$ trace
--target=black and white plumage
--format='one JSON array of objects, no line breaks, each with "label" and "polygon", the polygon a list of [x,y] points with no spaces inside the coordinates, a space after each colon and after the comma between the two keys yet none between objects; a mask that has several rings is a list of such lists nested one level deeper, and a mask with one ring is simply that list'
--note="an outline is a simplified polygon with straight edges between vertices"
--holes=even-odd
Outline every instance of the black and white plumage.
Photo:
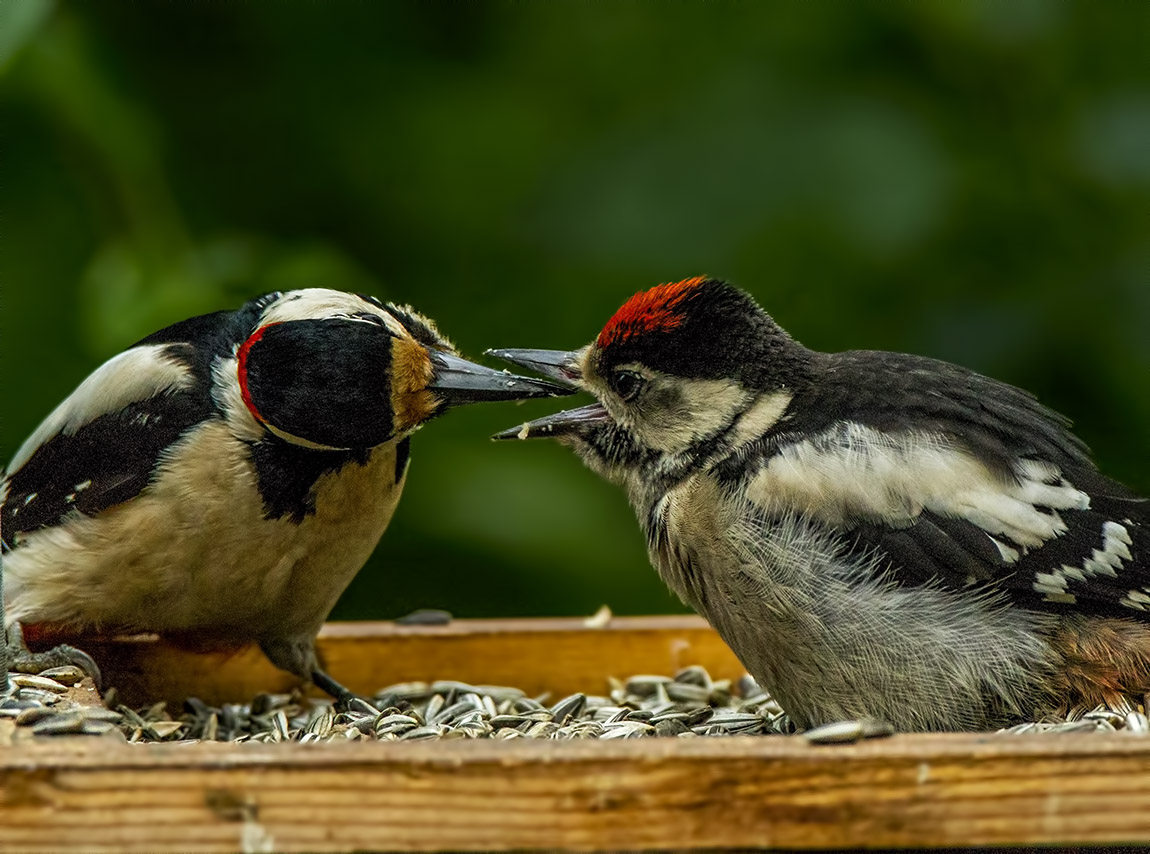
[{"label": "black and white plumage", "polygon": [[906,730],[983,728],[1072,702],[1098,701],[1121,691],[1150,691],[1150,504],[1098,471],[1066,420],[1018,389],[954,365],[910,355],[879,352],[817,353],[794,341],[744,293],[724,283],[700,278],[655,288],[632,297],[587,348],[575,352],[512,350],[490,352],[592,392],[600,402],[539,420],[497,437],[554,436],[573,446],[589,466],[626,488],[648,538],[653,564],[676,593],[711,622],[756,677],[803,727],[844,718],[878,717]]},{"label": "black and white plumage", "polygon": [[429,321],[409,309],[334,290],[309,289],[266,295],[239,308],[190,319],[159,331],[103,364],[43,421],[10,461],[0,491],[7,618],[55,638],[91,632],[157,632],[205,648],[259,643],[273,663],[338,694],[343,689],[318,668],[313,639],[341,593],[370,555],[392,516],[406,479],[411,432],[453,404],[564,394],[558,387],[465,362]]}]

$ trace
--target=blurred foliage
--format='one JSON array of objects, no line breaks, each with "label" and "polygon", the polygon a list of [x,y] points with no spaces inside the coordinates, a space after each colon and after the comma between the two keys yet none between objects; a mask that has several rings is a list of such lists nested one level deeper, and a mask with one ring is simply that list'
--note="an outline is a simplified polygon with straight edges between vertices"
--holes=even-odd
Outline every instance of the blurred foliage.
[{"label": "blurred foliage", "polygon": [[[361,290],[417,305],[473,355],[489,346],[575,347],[590,339],[616,306],[636,289],[706,271],[745,286],[799,339],[819,349],[896,348],[953,360],[1032,390],[1074,419],[1108,473],[1150,492],[1150,231],[1150,69],[1145,60],[1150,4],[1043,0],[858,3],[93,3],[0,1],[0,119],[3,123],[0,332],[4,403],[0,451],[6,460],[38,421],[101,361],[156,327],[270,290],[314,285]],[[647,564],[641,535],[620,491],[600,481],[558,445],[488,445],[487,434],[555,407],[539,402],[457,411],[417,436],[407,494],[381,548],[335,612],[342,618],[392,617],[417,607],[445,607],[460,615],[591,613],[602,601],[625,613],[678,609]]]}]

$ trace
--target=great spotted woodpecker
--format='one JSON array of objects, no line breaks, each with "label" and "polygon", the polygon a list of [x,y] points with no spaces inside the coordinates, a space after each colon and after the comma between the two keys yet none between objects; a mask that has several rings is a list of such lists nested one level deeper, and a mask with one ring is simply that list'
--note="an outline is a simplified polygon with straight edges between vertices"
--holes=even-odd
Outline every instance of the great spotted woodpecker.
[{"label": "great spotted woodpecker", "polygon": [[490,353],[595,394],[598,403],[541,419],[497,435],[502,439],[552,436],[573,447],[591,468],[625,488],[647,538],[652,561],[667,585],[713,625],[750,671],[803,728],[843,719],[880,718],[903,730],[981,729],[1075,704],[1114,701],[1117,694],[1150,691],[1150,503],[1099,473],[1065,418],[1043,407],[1028,393],[952,364],[906,354],[865,351],[815,353],[792,339],[745,293],[720,281],[698,278],[654,288],[631,297],[590,344],[579,351],[499,350]]},{"label": "great spotted woodpecker", "polygon": [[[341,593],[371,554],[393,514],[406,478],[411,433],[455,404],[567,394],[562,387],[465,362],[431,322],[410,309],[335,290],[309,289],[263,296],[240,308],[193,318],[154,333],[102,365],[47,417],[16,453],[2,479],[0,517],[8,618],[42,638],[60,639],[84,633],[156,632],[202,649],[258,644],[273,663],[339,697],[348,693],[320,668],[313,645],[317,632]],[[18,670],[56,661],[23,653]]]}]

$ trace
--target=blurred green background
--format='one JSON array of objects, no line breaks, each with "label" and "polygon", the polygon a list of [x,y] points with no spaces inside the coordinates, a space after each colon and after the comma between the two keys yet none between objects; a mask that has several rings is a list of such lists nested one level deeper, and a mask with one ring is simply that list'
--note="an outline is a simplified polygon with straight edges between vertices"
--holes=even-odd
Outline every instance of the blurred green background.
[{"label": "blurred green background", "polygon": [[[103,360],[155,328],[272,290],[316,285],[369,292],[425,311],[471,356],[490,346],[574,347],[586,343],[627,295],[659,282],[707,272],[746,287],[796,337],[816,349],[895,348],[949,359],[1030,389],[1074,419],[1106,472],[1150,492],[1150,65],[1146,61],[1150,3],[1041,0],[855,3],[89,3],[0,1],[0,362],[4,371],[0,456],[6,460],[42,417]],[[621,491],[601,482],[564,449],[547,443],[491,445],[488,434],[556,408],[552,402],[461,409],[416,436],[409,488],[382,546],[336,609],[337,618],[390,618],[419,607],[445,607],[460,616],[590,613],[606,601],[620,614],[680,610],[648,565],[641,536]]]}]

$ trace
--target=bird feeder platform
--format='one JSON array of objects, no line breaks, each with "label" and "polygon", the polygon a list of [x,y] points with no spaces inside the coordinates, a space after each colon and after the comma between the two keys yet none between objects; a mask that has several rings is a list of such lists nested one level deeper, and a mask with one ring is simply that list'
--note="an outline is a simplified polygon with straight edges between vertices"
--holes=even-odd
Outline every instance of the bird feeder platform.
[{"label": "bird feeder platform", "polygon": [[[127,744],[93,736],[13,741],[0,729],[0,851],[163,851],[526,850],[575,851],[939,847],[1026,845],[1102,846],[1150,844],[1150,738],[1132,734],[997,735],[979,734],[900,735],[845,745],[815,745],[800,736],[651,738],[604,741],[470,740],[423,742]],[[739,678],[743,668],[705,623],[693,617],[620,618],[593,629],[580,620],[455,621],[441,627],[362,623],[330,625],[320,635],[320,651],[334,677],[364,694],[396,682],[442,679],[513,686],[554,696],[601,689],[608,676],[661,673],[700,663],[716,678]],[[227,657],[185,653],[149,638],[85,644],[129,704],[198,697],[212,703],[249,700],[257,691],[289,690],[292,682],[253,651]]]}]

